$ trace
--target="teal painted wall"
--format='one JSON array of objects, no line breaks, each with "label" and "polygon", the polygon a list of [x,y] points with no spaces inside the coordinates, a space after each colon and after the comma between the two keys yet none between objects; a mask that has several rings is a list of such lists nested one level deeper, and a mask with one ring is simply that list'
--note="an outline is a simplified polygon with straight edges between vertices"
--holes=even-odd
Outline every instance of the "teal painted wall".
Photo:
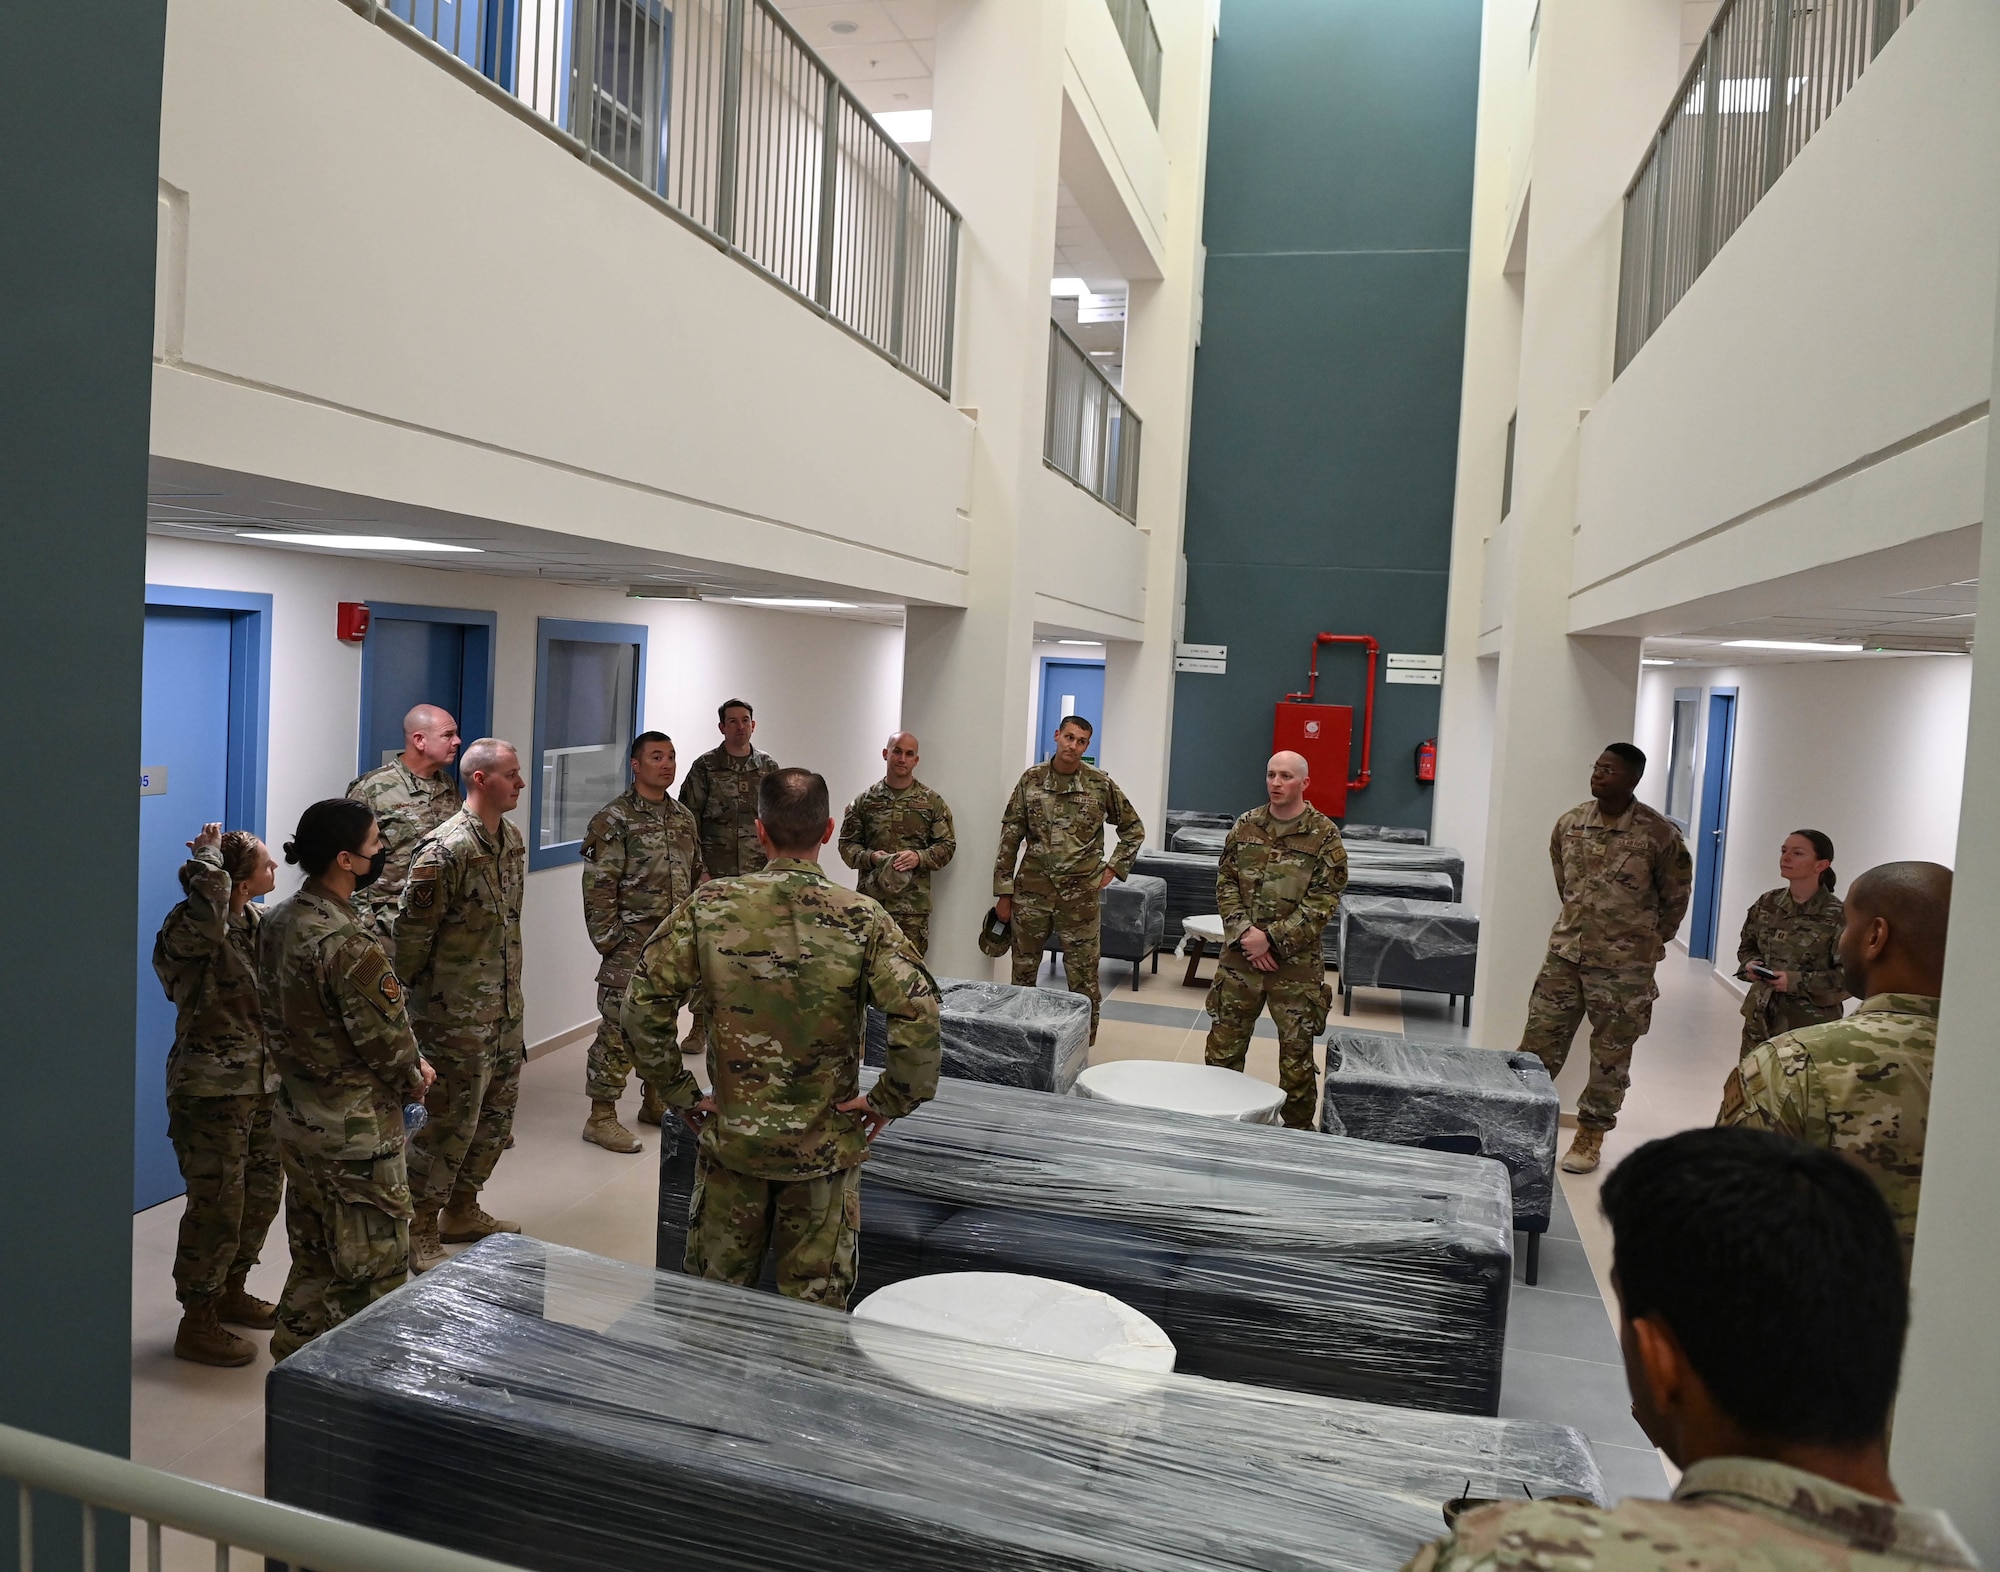
[{"label": "teal painted wall", "polygon": [[[1224,0],[1215,48],[1204,241],[1208,249],[1201,344],[1196,363],[1185,541],[1187,642],[1228,645],[1228,674],[1178,676],[1169,800],[1174,807],[1235,812],[1259,802],[1275,703],[1303,686],[1314,633],[1372,633],[1387,652],[1439,654],[1443,647],[1460,391],[1480,32],[1479,0]],[[1378,686],[1373,785],[1348,800],[1352,820],[1429,826],[1431,788],[1414,782],[1413,750],[1437,730],[1438,688]],[[1356,705],[1358,755],[1364,657],[1331,646],[1321,660],[1320,698]]]}]

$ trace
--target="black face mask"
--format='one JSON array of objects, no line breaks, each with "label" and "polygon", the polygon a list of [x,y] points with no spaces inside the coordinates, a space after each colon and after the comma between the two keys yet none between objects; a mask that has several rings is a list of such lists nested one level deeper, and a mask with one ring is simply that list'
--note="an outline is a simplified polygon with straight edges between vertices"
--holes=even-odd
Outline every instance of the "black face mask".
[{"label": "black face mask", "polygon": [[354,888],[358,891],[372,885],[380,876],[385,866],[389,848],[384,845],[373,855],[365,872],[355,874]]}]

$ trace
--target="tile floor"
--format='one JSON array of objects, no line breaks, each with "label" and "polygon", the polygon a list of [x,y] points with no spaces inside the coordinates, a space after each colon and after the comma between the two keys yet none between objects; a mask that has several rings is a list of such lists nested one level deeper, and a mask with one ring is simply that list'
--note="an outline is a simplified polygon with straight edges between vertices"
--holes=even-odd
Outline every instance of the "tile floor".
[{"label": "tile floor", "polygon": [[[1543,1245],[1539,1286],[1514,1285],[1501,1412],[1574,1424],[1590,1437],[1614,1493],[1664,1494],[1667,1474],[1630,1417],[1612,1323],[1606,1311],[1610,1244],[1594,1203],[1598,1176],[1564,1176],[1556,1218]],[[239,1370],[218,1370],[176,1361],[170,1351],[178,1317],[169,1274],[181,1203],[175,1200],[136,1215],[134,1222],[132,1455],[137,1461],[254,1494],[262,1490],[265,1334],[250,1334],[260,1357]],[[580,1042],[534,1061],[525,1070],[515,1148],[503,1160],[485,1199],[491,1211],[518,1219],[533,1236],[641,1264],[653,1260],[656,1175],[652,1157],[611,1155],[578,1139],[588,1105],[582,1090],[584,1047]],[[1738,1039],[1735,999],[1707,968],[1676,953],[1662,968],[1654,1028],[1639,1046],[1625,1118],[1607,1140],[1605,1169],[1642,1140],[1711,1120]],[[1128,968],[1106,965],[1104,1018],[1093,1059],[1200,1059],[1207,1026],[1200,990],[1182,986],[1183,965],[1170,956],[1133,991]],[[1361,989],[1344,1024],[1360,1029],[1463,1042],[1456,1014],[1441,997]],[[251,1282],[255,1291],[275,1300],[287,1270],[281,1221]],[[1276,1083],[1278,1046],[1268,1022],[1262,1022],[1248,1059],[1248,1073]],[[170,1539],[168,1564],[213,1567],[212,1550]],[[628,1127],[637,1113],[634,1089],[622,1109]]]}]

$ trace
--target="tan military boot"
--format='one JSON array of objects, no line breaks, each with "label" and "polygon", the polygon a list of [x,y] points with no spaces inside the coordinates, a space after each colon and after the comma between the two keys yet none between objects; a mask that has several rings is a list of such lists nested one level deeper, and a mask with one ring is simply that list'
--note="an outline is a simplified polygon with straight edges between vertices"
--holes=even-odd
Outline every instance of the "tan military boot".
[{"label": "tan military boot", "polygon": [[248,1293],[244,1275],[230,1277],[218,1307],[219,1321],[251,1329],[270,1330],[276,1326],[277,1307]]},{"label": "tan military boot", "polygon": [[411,1275],[419,1275],[443,1263],[449,1258],[442,1248],[439,1233],[438,1212],[430,1209],[419,1209],[410,1226],[409,1235],[409,1262]]},{"label": "tan military boot", "polygon": [[660,1093],[650,1084],[644,1084],[642,1102],[638,1117],[639,1123],[660,1126],[666,1111],[664,1100]]},{"label": "tan military boot", "polygon": [[1561,1160],[1560,1167],[1565,1173],[1579,1174],[1591,1172],[1599,1166],[1604,1131],[1585,1127],[1578,1127],[1570,1148]]},{"label": "tan military boot", "polygon": [[609,1100],[593,1099],[591,1113],[582,1132],[582,1139],[597,1145],[608,1151],[629,1154],[643,1151],[643,1143],[619,1122],[615,1103]]},{"label": "tan military boot", "polygon": [[516,1221],[494,1218],[479,1205],[477,1193],[454,1192],[437,1222],[438,1236],[443,1242],[452,1243],[472,1242],[500,1233],[521,1233],[521,1225]]},{"label": "tan military boot", "polygon": [[256,1347],[220,1325],[217,1302],[187,1306],[175,1338],[174,1353],[177,1358],[219,1367],[238,1367],[250,1363],[256,1356]]}]

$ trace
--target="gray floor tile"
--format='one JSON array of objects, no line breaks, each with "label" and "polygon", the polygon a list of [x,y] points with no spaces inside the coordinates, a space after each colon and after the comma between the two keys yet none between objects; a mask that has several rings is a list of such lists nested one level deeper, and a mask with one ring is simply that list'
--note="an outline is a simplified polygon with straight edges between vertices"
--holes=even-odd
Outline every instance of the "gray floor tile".
[{"label": "gray floor tile", "polygon": [[[1599,1291],[1584,1248],[1579,1240],[1544,1234],[1540,1245],[1537,1287],[1549,1291],[1587,1296],[1594,1302],[1599,1299]],[[1526,1235],[1516,1234],[1516,1284],[1524,1285]]]},{"label": "gray floor tile", "polygon": [[1101,1013],[1102,1017],[1142,1024],[1186,1028],[1205,1018],[1199,1009],[1135,1001],[1108,996],[1102,1002]]},{"label": "gray floor tile", "polygon": [[1531,1288],[1516,1281],[1510,1302],[1507,1335],[1507,1349],[1564,1356],[1573,1359],[1619,1365],[1621,1356],[1605,1307],[1594,1292],[1587,1296],[1552,1291],[1545,1287]]},{"label": "gray floor tile", "polygon": [[1670,1494],[1665,1468],[1658,1452],[1651,1447],[1639,1448],[1593,1442],[1592,1449],[1606,1482],[1608,1496],[1613,1503],[1627,1496],[1635,1496],[1653,1499],[1666,1499]]},{"label": "gray floor tile", "polygon": [[1463,1002],[1453,1006],[1446,995],[1400,990],[1405,1036],[1423,1041],[1464,1045],[1470,1041],[1469,1031],[1463,1024]]},{"label": "gray floor tile", "polygon": [[1558,1181],[1554,1191],[1549,1231],[1546,1237],[1552,1239],[1556,1238],[1577,1241],[1580,1237],[1574,1217],[1570,1210],[1565,1194]]},{"label": "gray floor tile", "polygon": [[1504,1357],[1500,1416],[1538,1419],[1575,1426],[1593,1441],[1643,1449],[1648,1443],[1630,1414],[1630,1399],[1622,1366],[1556,1356],[1509,1346]]}]

